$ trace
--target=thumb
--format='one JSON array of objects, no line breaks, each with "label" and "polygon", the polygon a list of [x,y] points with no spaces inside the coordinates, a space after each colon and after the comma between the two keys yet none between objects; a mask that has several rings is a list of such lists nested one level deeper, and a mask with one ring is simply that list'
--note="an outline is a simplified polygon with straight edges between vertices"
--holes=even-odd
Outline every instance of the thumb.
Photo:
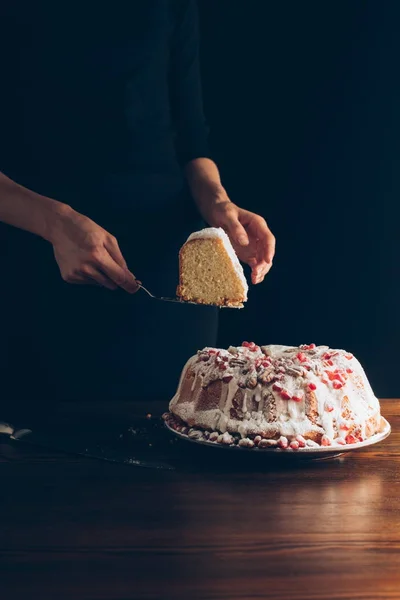
[{"label": "thumb", "polygon": [[236,215],[229,215],[226,220],[224,224],[227,232],[231,240],[235,243],[237,243],[242,246],[246,246],[249,244],[249,240],[248,235],[245,229],[239,221]]}]

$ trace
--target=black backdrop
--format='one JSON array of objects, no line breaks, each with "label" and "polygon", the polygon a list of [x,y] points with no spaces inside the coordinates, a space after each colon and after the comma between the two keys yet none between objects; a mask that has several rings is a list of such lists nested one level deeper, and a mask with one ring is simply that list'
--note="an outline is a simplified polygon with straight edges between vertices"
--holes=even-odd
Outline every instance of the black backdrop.
[{"label": "black backdrop", "polygon": [[222,171],[224,183],[233,201],[264,215],[277,239],[277,252],[273,268],[263,285],[252,288],[244,311],[221,311],[220,345],[226,346],[247,339],[262,343],[300,344],[313,342],[351,350],[362,362],[379,397],[400,396],[397,378],[400,344],[398,308],[400,300],[398,230],[400,187],[400,115],[399,52],[400,4],[395,0],[339,0],[322,2],[309,0],[199,0],[202,34],[202,63],[204,96],[214,155]]}]

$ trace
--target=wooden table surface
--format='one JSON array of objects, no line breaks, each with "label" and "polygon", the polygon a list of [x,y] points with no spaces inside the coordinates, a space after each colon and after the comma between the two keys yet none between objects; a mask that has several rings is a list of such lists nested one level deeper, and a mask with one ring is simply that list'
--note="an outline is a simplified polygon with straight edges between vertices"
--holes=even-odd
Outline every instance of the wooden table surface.
[{"label": "wooden table surface", "polygon": [[159,471],[12,445],[7,441],[0,446],[0,596],[6,600],[32,598],[40,600],[211,599],[240,600],[262,599],[285,600],[375,600],[400,598],[400,400],[382,400],[382,412],[392,425],[392,436],[377,446],[333,460],[305,463],[266,464],[264,468],[214,469],[212,464],[201,472]]}]

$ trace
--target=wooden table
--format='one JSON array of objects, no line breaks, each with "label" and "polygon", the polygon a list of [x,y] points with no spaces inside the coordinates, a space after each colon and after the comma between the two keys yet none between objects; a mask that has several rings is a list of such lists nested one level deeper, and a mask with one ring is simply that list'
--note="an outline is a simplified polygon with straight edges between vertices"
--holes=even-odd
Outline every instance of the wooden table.
[{"label": "wooden table", "polygon": [[209,470],[187,473],[131,467],[51,452],[17,448],[6,443],[0,449],[0,596],[6,600],[25,598],[60,600],[185,599],[361,600],[400,599],[400,400],[382,401],[382,412],[392,425],[392,435],[378,446],[327,462],[268,467],[264,470]]}]

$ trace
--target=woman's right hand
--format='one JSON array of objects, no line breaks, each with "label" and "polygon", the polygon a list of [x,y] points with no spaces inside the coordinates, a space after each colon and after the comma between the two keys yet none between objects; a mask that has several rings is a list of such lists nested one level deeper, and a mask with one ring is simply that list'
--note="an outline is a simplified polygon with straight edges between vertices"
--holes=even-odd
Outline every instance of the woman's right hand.
[{"label": "woman's right hand", "polygon": [[116,238],[90,219],[67,206],[57,218],[52,229],[51,242],[53,246],[55,258],[59,267],[61,275],[64,281],[74,284],[96,284],[114,290],[119,287],[130,293],[135,293],[139,288],[134,276],[129,270],[121,252]]}]

